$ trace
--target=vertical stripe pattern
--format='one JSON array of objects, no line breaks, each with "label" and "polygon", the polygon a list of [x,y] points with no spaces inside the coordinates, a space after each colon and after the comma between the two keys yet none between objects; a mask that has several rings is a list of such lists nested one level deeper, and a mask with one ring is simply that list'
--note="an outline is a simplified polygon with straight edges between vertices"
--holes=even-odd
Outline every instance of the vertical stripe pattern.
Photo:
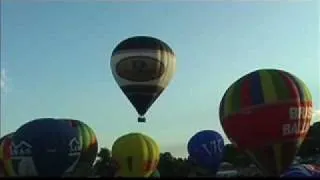
[{"label": "vertical stripe pattern", "polygon": [[98,151],[98,145],[97,138],[92,128],[90,127],[85,123],[78,120],[68,120],[70,119],[66,120],[69,121],[71,126],[77,128],[82,146],[80,158],[78,164],[82,164],[83,163],[92,165],[96,158]]},{"label": "vertical stripe pattern", "polygon": [[[224,94],[220,103],[219,115],[221,123],[223,127],[224,121],[236,121],[241,120],[234,115],[247,112],[252,109],[257,108],[261,109],[271,107],[268,105],[275,105],[281,103],[287,103],[306,104],[306,106],[312,105],[312,97],[308,88],[305,83],[295,76],[285,71],[273,69],[261,69],[250,73],[242,77],[231,85]],[[256,163],[261,170],[265,172],[265,175],[278,175],[285,170],[286,167],[290,166],[292,160],[301,144],[303,138],[302,136],[298,138],[291,138],[291,140],[281,141],[273,143],[267,142],[266,146],[257,147],[250,149],[246,149],[245,151]],[[251,121],[257,121],[261,120],[273,123],[272,119],[260,118],[249,115],[245,118],[256,117]],[[259,135],[259,131],[250,130],[255,127],[249,125],[246,131],[250,131],[249,135]],[[298,127],[302,126],[300,121],[298,121]],[[274,119],[274,121],[278,121],[278,119]]]},{"label": "vertical stripe pattern", "polygon": [[229,87],[225,93],[221,101],[220,106],[220,118],[222,122],[225,117],[231,116],[236,113],[238,113],[247,108],[254,108],[255,106],[271,104],[282,102],[290,101],[298,99],[301,102],[310,102],[312,99],[311,94],[306,85],[300,80],[296,77],[289,73],[284,71],[271,69],[264,69],[262,70],[258,70],[248,74],[238,80]]},{"label": "vertical stripe pattern", "polygon": [[[118,138],[114,143],[112,147],[112,159],[118,163],[119,168],[117,174],[122,177],[148,177],[156,168],[159,162],[160,154],[159,148],[156,142],[151,138],[147,136],[140,133],[130,133],[125,135]],[[132,159],[128,162],[128,158]]]}]

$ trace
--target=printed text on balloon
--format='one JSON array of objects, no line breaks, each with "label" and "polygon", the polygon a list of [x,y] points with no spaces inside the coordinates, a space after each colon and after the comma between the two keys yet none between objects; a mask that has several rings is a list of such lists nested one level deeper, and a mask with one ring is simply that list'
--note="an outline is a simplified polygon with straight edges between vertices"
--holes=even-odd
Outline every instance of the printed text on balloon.
[{"label": "printed text on balloon", "polygon": [[312,108],[310,107],[291,107],[289,110],[290,121],[291,120],[307,119],[311,119],[312,117]]},{"label": "printed text on balloon", "polygon": [[219,153],[221,153],[223,149],[223,140],[221,139],[217,139],[219,140],[211,141],[207,144],[202,144],[202,146],[207,153],[211,156],[214,154]]},{"label": "printed text on balloon", "polygon": [[303,107],[295,108],[297,107],[293,107],[289,109],[289,114],[290,120],[293,120],[293,122],[284,124],[282,126],[282,135],[284,136],[297,135],[305,133],[308,131],[308,124],[311,122],[307,121],[298,121],[301,120],[307,119],[305,120],[311,119],[312,115],[312,108],[310,107]]}]

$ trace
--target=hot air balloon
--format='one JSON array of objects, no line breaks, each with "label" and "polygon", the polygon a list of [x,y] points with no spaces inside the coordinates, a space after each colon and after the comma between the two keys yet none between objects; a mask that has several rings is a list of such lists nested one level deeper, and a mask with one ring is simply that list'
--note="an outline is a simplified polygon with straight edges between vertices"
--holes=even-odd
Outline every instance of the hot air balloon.
[{"label": "hot air balloon", "polygon": [[18,176],[28,176],[51,177],[62,177],[65,173],[67,174],[74,171],[80,157],[81,148],[79,133],[77,127],[71,122],[50,118],[42,118],[40,119],[33,120],[26,123],[17,129],[12,138],[12,148],[11,155],[13,167]]},{"label": "hot air balloon", "polygon": [[156,168],[156,170],[152,172],[152,174],[148,177],[153,178],[160,178],[160,173]]},{"label": "hot air balloon", "polygon": [[1,165],[3,169],[4,176],[8,177],[12,177],[16,175],[16,174],[13,169],[12,164],[10,153],[11,151],[11,144],[12,140],[11,139],[13,135],[13,133],[9,133],[1,138],[0,143],[0,149]]},{"label": "hot air balloon", "polygon": [[299,164],[301,165],[296,165],[289,168],[281,177],[314,177],[320,177],[320,168],[316,166],[309,164]]},{"label": "hot air balloon", "polygon": [[193,136],[190,139],[187,146],[189,155],[192,160],[200,167],[205,169],[214,174],[216,173],[219,167],[223,157],[224,143],[224,141],[222,137],[218,132],[211,130],[205,130],[198,132]]},{"label": "hot air balloon", "polygon": [[242,77],[231,85],[224,94],[220,104],[220,121],[225,133],[233,144],[248,154],[262,172],[267,176],[275,176],[279,177],[291,164],[295,156],[309,129],[312,116],[312,99],[310,91],[303,81],[291,74],[282,70],[270,69],[261,69],[252,72]]},{"label": "hot air balloon", "polygon": [[112,147],[112,159],[117,163],[119,168],[116,174],[117,177],[149,177],[152,173],[157,167],[159,161],[160,155],[159,148],[157,144],[153,139],[146,135],[139,133],[130,133],[125,135],[118,138],[114,143]]},{"label": "hot air balloon", "polygon": [[154,102],[168,85],[175,72],[176,64],[176,58],[174,53],[170,47],[164,42],[156,38],[144,36],[136,36],[127,39],[119,43],[112,52],[111,61],[110,63],[113,76],[120,88],[130,101],[140,116],[137,122],[144,122],[147,120],[143,117]]},{"label": "hot air balloon", "polygon": [[81,121],[77,120],[70,119],[66,119],[66,121],[68,121],[73,124],[72,126],[76,128],[78,131],[78,137],[81,137],[80,140],[81,147],[80,158],[75,169],[74,175],[80,176],[84,176],[91,173],[89,172],[96,158],[98,150],[98,145],[97,138],[92,128],[91,128],[85,123]]},{"label": "hot air balloon", "polygon": [[4,136],[0,138],[0,177],[4,177],[5,176],[5,172],[3,160],[3,150],[1,145],[6,136]]},{"label": "hot air balloon", "polygon": [[6,135],[1,137],[0,140],[0,177],[4,177],[7,176],[6,171],[5,173],[4,160],[3,162],[4,157],[3,146],[2,144],[5,139],[9,136],[11,135],[9,134]]}]

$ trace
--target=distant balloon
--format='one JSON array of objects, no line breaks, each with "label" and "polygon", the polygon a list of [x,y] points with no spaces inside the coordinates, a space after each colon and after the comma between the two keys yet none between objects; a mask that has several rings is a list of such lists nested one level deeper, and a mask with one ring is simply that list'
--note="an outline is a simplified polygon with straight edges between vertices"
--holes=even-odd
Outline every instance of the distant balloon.
[{"label": "distant balloon", "polygon": [[295,76],[285,71],[272,69],[261,69],[250,73],[242,77],[231,85],[224,94],[220,104],[220,121],[225,133],[233,144],[248,154],[264,174],[268,176],[278,176],[286,170],[291,164],[295,156],[309,129],[312,116],[312,99],[311,94],[307,86],[299,79]]},{"label": "distant balloon", "polygon": [[289,168],[281,177],[320,177],[320,168],[314,165],[306,164],[299,164],[301,165],[296,165]]},{"label": "distant balloon", "polygon": [[152,173],[157,167],[160,157],[160,153],[159,148],[156,142],[150,137],[140,133],[130,133],[125,135],[118,138],[114,143],[112,147],[112,159],[117,163],[119,168],[116,174],[117,177],[149,177]]},{"label": "distant balloon", "polygon": [[26,123],[17,129],[12,138],[12,150],[11,154],[13,167],[18,176],[28,176],[51,177],[61,177],[66,173],[73,172],[80,158],[81,147],[78,129],[71,123],[59,119],[45,118],[41,118]]},{"label": "distant balloon", "polygon": [[193,136],[191,138],[188,143],[188,152],[191,159],[199,166],[208,170],[212,173],[216,173],[222,160],[224,151],[224,141],[222,137],[219,133],[212,130],[204,130],[199,132],[198,132]]},{"label": "distant balloon", "polygon": [[127,39],[119,43],[112,52],[111,60],[110,64],[113,76],[123,92],[133,105],[140,116],[137,122],[145,122],[144,116],[154,102],[168,85],[175,72],[176,64],[176,58],[174,53],[170,47],[164,42],[156,38],[145,36],[136,36]]},{"label": "distant balloon", "polygon": [[[78,168],[78,166],[87,166],[87,168],[91,168],[96,158],[98,151],[98,145],[97,138],[92,128],[90,127],[85,123],[78,120],[68,119],[65,120],[70,122],[74,128],[75,126],[78,131],[78,137],[81,137],[80,141],[82,149],[81,148],[81,153],[79,161],[77,167]],[[79,168],[83,169],[85,167],[79,167]]]}]

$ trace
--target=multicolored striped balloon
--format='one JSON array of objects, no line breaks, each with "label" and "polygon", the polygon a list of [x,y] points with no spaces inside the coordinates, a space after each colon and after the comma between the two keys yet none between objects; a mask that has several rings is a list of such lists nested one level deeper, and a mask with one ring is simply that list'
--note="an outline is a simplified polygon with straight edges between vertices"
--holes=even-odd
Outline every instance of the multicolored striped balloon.
[{"label": "multicolored striped balloon", "polygon": [[273,69],[261,69],[250,73],[242,77],[231,85],[224,94],[220,104],[220,121],[223,128],[230,141],[240,149],[245,151],[266,175],[278,176],[287,168],[291,165],[295,155],[306,135],[309,129],[311,121],[313,108],[311,94],[305,83],[295,76],[285,71]]},{"label": "multicolored striped balloon", "polygon": [[83,169],[83,168],[79,166],[88,166],[88,168],[91,167],[95,160],[98,152],[98,143],[97,138],[93,129],[83,122],[78,120],[68,119],[72,126],[76,127],[78,130],[81,141],[82,147],[80,158],[78,163],[78,167],[75,169],[81,168],[79,169]]},{"label": "multicolored striped balloon", "polygon": [[11,139],[14,133],[10,133],[6,135],[5,135],[2,140],[0,146],[0,152],[1,162],[3,166],[4,170],[4,175],[7,177],[12,177],[16,176],[16,174],[13,168],[12,162],[11,159],[11,149],[12,139]]}]

